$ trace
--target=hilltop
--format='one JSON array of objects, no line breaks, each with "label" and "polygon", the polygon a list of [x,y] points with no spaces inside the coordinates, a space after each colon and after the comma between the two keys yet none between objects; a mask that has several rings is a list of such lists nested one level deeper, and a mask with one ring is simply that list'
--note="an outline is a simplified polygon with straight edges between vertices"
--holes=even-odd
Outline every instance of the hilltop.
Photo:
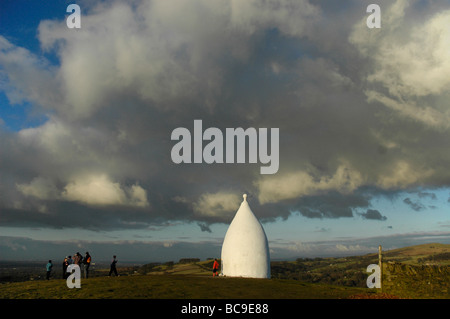
[{"label": "hilltop", "polygon": [[[187,298],[260,299],[290,299],[353,298],[357,296],[361,298],[393,298],[397,297],[420,298],[449,298],[448,287],[450,280],[447,275],[450,264],[450,245],[432,243],[395,249],[383,252],[383,260],[385,264],[404,265],[415,267],[413,273],[421,272],[426,265],[442,267],[439,273],[439,285],[436,292],[429,290],[422,292],[418,288],[416,295],[408,291],[396,289],[397,295],[386,295],[366,287],[367,274],[366,270],[368,265],[378,263],[378,254],[333,258],[299,258],[294,261],[271,261],[272,279],[260,279],[212,277],[212,260],[202,261],[196,259],[182,260],[178,262],[154,263],[119,269],[120,277],[112,278],[106,276],[108,269],[97,269],[93,278],[82,280],[82,289],[68,289],[64,280],[59,277],[50,281],[38,280],[5,283],[1,285],[0,298],[32,299],[37,298],[49,299],[80,298],[85,299],[134,298],[162,298],[179,299]],[[430,281],[418,282],[419,286],[428,288]]]},{"label": "hilltop", "polygon": [[64,280],[60,279],[22,282],[17,283],[3,284],[0,293],[0,299],[81,299],[131,299],[307,299],[311,298],[318,299],[337,299],[348,298],[353,295],[364,293],[366,289],[351,287],[342,287],[318,284],[304,283],[294,280],[235,278],[183,275],[134,275],[130,276],[108,277],[99,277],[82,280],[80,289],[68,289]]}]

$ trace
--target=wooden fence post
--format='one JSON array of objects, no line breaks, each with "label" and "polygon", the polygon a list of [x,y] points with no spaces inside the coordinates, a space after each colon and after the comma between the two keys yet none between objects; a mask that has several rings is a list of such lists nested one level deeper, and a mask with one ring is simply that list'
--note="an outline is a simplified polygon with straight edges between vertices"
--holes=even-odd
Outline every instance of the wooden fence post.
[{"label": "wooden fence post", "polygon": [[382,292],[382,276],[383,272],[382,263],[382,247],[383,246],[379,245],[379,260],[380,276],[380,292]]}]

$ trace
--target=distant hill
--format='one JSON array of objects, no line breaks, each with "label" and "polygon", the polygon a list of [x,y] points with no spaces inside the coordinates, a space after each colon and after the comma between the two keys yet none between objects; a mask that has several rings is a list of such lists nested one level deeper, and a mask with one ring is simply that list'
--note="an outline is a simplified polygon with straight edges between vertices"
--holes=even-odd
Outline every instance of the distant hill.
[{"label": "distant hill", "polygon": [[446,265],[450,265],[450,244],[431,243],[429,244],[425,244],[413,246],[406,247],[390,250],[383,252],[383,257],[385,261],[392,261],[401,262],[407,264],[418,265],[427,264]]},{"label": "distant hill", "polygon": [[[347,286],[362,287],[366,287],[366,283],[367,275],[366,270],[368,265],[373,264],[378,264],[378,253],[374,253],[360,256],[356,256],[333,258],[299,258],[295,261],[280,261],[271,263],[273,278],[288,279],[294,279],[306,282],[331,284]],[[395,262],[417,266],[433,265],[440,266],[450,266],[450,244],[431,243],[427,244],[406,247],[390,250],[382,251],[382,259],[384,263]]]}]

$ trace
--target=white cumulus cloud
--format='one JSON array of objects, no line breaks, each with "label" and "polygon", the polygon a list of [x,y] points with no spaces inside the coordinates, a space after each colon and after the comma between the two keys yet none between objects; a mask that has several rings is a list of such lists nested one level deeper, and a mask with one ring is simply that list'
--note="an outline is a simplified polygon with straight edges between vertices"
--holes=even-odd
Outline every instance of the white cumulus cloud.
[{"label": "white cumulus cloud", "polygon": [[72,182],[66,185],[62,194],[62,198],[69,201],[76,201],[90,205],[98,205],[102,206],[107,205],[120,205],[144,207],[149,205],[147,200],[146,191],[141,187],[137,185],[134,185],[130,188],[124,188],[118,183],[112,182],[106,175],[95,175],[83,178],[79,178]]}]

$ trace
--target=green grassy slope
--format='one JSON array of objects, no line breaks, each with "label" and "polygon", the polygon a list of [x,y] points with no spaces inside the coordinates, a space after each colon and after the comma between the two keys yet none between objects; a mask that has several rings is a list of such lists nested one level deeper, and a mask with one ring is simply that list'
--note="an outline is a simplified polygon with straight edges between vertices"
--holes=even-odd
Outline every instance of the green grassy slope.
[{"label": "green grassy slope", "polygon": [[63,279],[56,279],[48,281],[43,280],[4,284],[0,288],[0,298],[12,299],[16,298],[25,299],[104,299],[115,298],[140,299],[145,298],[192,299],[292,299],[313,298],[317,299],[326,298],[347,298],[353,295],[370,292],[366,289],[351,287],[342,287],[318,284],[304,283],[294,280],[232,278],[186,275],[137,275],[133,276],[100,277],[81,280],[81,288],[75,288],[69,289]]}]

